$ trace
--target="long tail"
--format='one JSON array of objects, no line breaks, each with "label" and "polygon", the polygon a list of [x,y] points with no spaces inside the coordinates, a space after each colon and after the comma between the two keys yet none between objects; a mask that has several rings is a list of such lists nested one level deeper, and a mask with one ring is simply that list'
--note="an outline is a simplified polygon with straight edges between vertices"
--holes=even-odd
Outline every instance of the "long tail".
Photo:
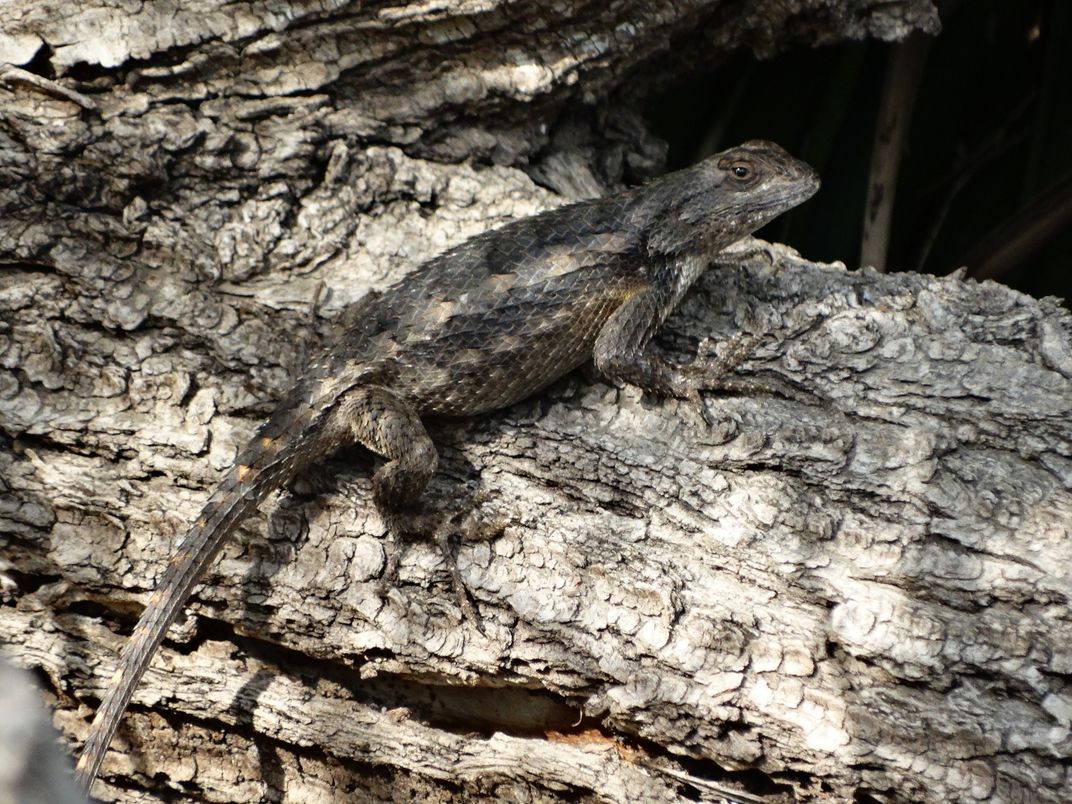
[{"label": "long tail", "polygon": [[228,476],[214,492],[180,544],[120,656],[117,669],[91,726],[76,770],[79,786],[87,796],[124,712],[157,647],[226,538],[240,521],[250,514],[267,495],[294,476],[313,460],[340,445],[325,422],[326,411],[318,415],[306,404],[286,405],[269,420],[242,452]]}]

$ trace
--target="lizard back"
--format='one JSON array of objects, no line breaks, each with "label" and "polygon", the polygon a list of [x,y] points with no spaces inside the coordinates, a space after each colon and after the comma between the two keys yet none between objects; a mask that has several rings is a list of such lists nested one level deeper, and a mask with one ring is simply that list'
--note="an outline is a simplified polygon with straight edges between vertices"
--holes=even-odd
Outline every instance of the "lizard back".
[{"label": "lizard back", "polygon": [[596,335],[613,311],[646,283],[639,268],[641,239],[639,231],[622,230],[622,213],[632,194],[624,193],[610,206],[605,199],[555,209],[534,220],[519,221],[471,239],[425,264],[361,310],[362,321],[346,335],[346,348],[309,368],[339,378],[376,364],[379,379],[423,414],[470,415],[505,406],[527,397],[589,359]]}]

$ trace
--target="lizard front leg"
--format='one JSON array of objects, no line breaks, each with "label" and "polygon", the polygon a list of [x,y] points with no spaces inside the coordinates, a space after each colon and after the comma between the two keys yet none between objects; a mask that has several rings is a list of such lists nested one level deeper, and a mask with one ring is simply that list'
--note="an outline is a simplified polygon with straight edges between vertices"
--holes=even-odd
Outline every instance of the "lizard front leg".
[{"label": "lizard front leg", "polygon": [[699,391],[726,391],[739,393],[780,392],[778,386],[756,380],[729,376],[731,371],[751,355],[761,336],[741,334],[730,341],[722,356],[714,359],[699,353],[692,363],[683,365],[668,360],[660,355],[646,352],[649,341],[684,292],[683,282],[671,276],[671,281],[651,285],[632,296],[611,315],[598,333],[593,349],[593,361],[598,371],[614,382],[631,384],[651,393],[689,400],[698,407],[707,421],[707,415],[699,397]]}]

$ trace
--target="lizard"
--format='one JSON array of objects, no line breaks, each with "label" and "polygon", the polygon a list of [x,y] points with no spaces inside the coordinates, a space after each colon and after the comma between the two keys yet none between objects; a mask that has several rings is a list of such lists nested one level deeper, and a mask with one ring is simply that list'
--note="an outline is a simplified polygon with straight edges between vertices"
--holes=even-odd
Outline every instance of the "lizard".
[{"label": "lizard", "polygon": [[350,326],[312,360],[276,409],[240,453],[178,545],[125,646],[89,731],[76,769],[81,788],[87,795],[130,699],[165,634],[228,536],[270,494],[327,453],[357,443],[384,459],[372,475],[372,499],[389,535],[404,533],[407,518],[436,469],[438,456],[421,416],[475,416],[525,399],[590,359],[603,377],[653,394],[700,402],[700,391],[735,390],[730,371],[745,358],[740,353],[714,360],[698,354],[691,363],[676,364],[646,348],[656,331],[719,252],[813,195],[820,185],[816,171],[772,142],[752,140],[639,186],[545,211],[478,235],[428,261],[379,294],[372,294]]}]

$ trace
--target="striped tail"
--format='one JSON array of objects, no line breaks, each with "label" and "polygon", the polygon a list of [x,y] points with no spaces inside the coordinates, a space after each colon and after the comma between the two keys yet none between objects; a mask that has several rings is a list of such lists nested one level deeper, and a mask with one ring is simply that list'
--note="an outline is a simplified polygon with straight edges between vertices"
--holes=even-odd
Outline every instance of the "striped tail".
[{"label": "striped tail", "polygon": [[249,515],[267,495],[294,476],[315,459],[340,445],[328,437],[324,423],[325,414],[317,416],[304,404],[296,408],[286,406],[268,421],[244,450],[227,477],[214,492],[180,544],[120,656],[117,669],[91,726],[76,769],[79,785],[83,793],[88,794],[123,714],[155,651],[194,587],[218,552],[224,540],[242,519]]}]

